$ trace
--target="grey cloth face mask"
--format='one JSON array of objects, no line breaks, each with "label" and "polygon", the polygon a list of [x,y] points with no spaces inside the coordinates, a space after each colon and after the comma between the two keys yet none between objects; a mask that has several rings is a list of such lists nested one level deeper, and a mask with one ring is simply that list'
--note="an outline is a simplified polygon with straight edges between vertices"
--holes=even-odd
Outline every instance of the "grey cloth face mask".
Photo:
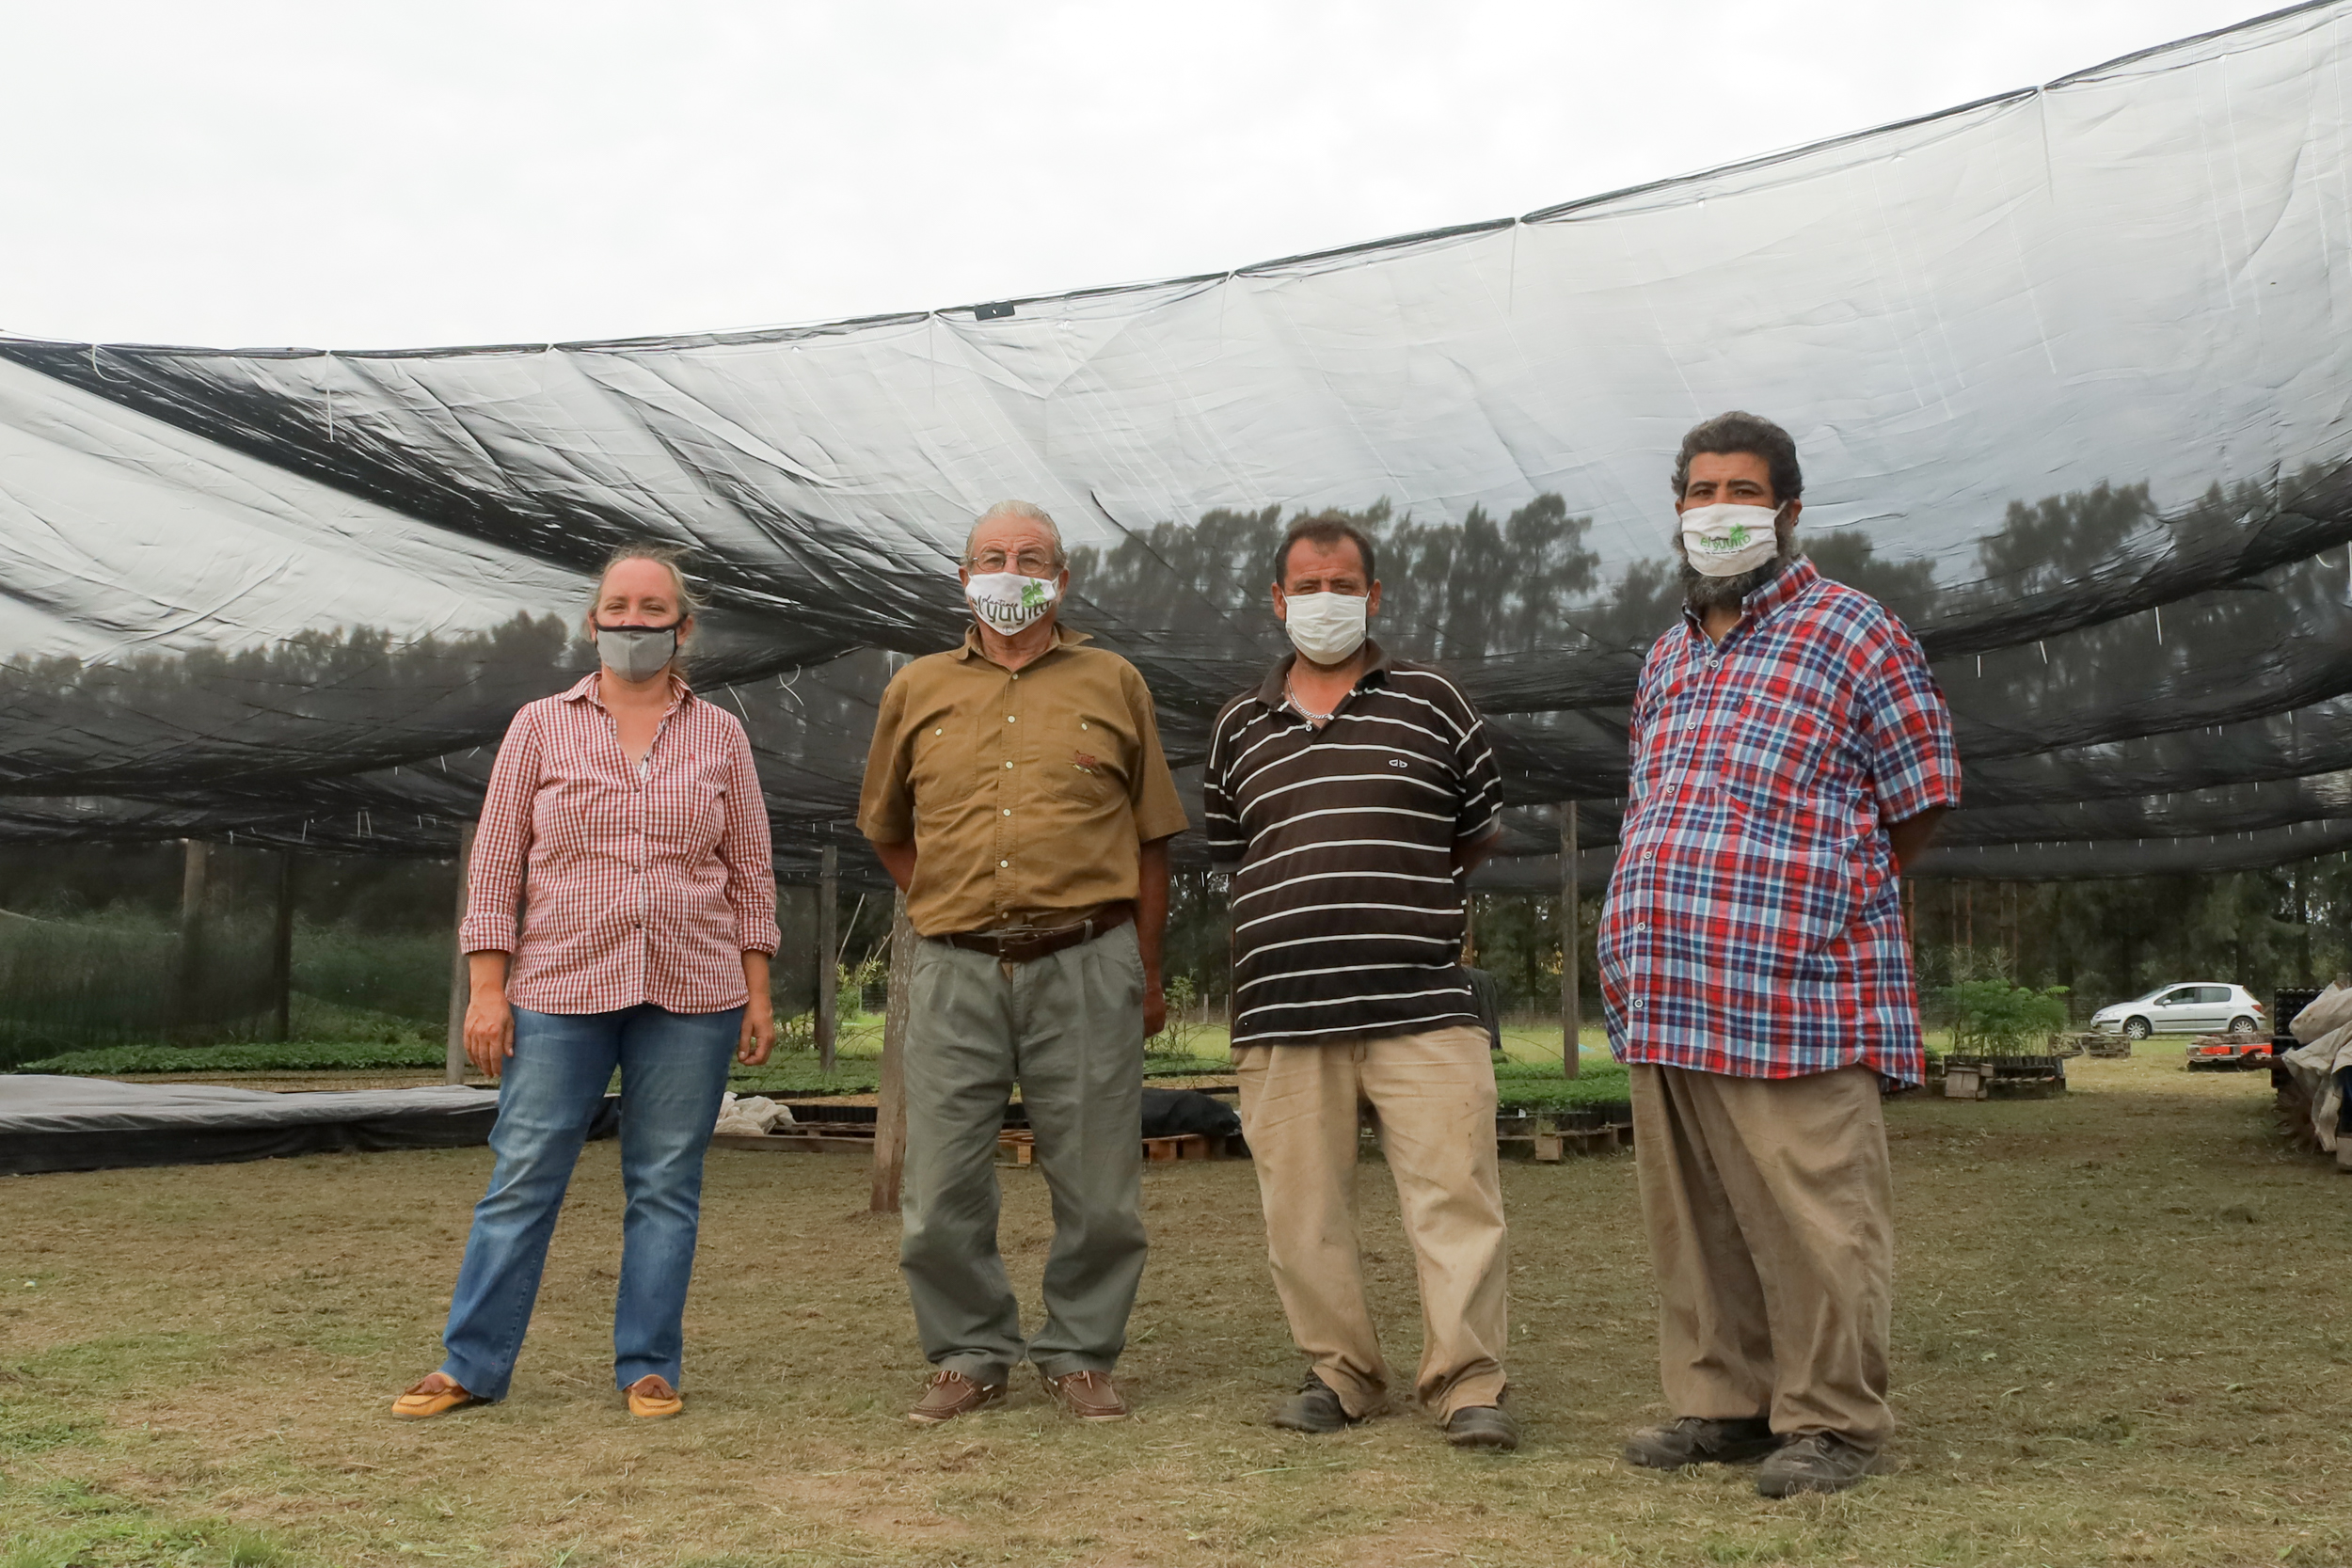
[{"label": "grey cloth face mask", "polygon": [[626,680],[641,683],[659,674],[674,661],[677,647],[677,629],[675,626],[660,628],[637,626],[597,627],[596,641],[601,662]]}]

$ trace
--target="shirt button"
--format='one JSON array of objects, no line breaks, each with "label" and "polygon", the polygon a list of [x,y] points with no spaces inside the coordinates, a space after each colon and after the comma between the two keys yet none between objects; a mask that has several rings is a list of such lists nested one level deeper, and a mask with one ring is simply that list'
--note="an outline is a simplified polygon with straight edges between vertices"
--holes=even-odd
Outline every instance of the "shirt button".
[{"label": "shirt button", "polygon": [[1645,861],[1650,861],[1653,857],[1652,852],[1646,850],[1643,852],[1642,859]]},{"label": "shirt button", "polygon": [[1632,1001],[1631,1006],[1632,1010],[1639,1011],[1644,1009],[1645,1005],[1644,1000],[1637,998]]},{"label": "shirt button", "polygon": [[1001,868],[1009,868],[1009,860],[1000,860],[999,864]]},{"label": "shirt button", "polygon": [[1009,723],[1016,721],[1016,716],[1012,715],[1007,715],[1006,721]]},{"label": "shirt button", "polygon": [[935,736],[944,736],[944,728],[935,728],[934,733]]},{"label": "shirt button", "polygon": [[1646,931],[1646,924],[1637,922],[1633,927],[1636,932]]},{"label": "shirt button", "polygon": [[1080,726],[1082,731],[1089,729],[1089,725],[1087,721],[1082,721]]},{"label": "shirt button", "polygon": [[1002,815],[1007,816],[1011,815],[1009,808],[1003,808]]}]

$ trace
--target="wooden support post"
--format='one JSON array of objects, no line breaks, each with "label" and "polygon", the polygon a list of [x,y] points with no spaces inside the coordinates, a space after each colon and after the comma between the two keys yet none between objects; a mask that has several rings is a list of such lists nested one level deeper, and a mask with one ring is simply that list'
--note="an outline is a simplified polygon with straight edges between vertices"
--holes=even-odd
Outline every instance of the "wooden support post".
[{"label": "wooden support post", "polygon": [[813,1035],[820,1069],[830,1072],[835,1068],[838,1007],[838,847],[828,842],[821,851],[815,927],[816,990],[813,1022]]},{"label": "wooden support post", "polygon": [[205,972],[205,906],[207,897],[209,845],[192,838],[183,840],[183,875],[174,1007],[175,1032],[183,1036],[193,1031],[200,1021],[202,983]]},{"label": "wooden support post", "polygon": [[904,1040],[911,1010],[911,980],[917,937],[908,918],[905,895],[896,895],[890,942],[889,976],[879,1083],[873,1174],[869,1208],[873,1212],[898,1212],[900,1209],[900,1184],[908,1132],[904,1094]]},{"label": "wooden support post", "polygon": [[1573,800],[1559,804],[1561,870],[1560,877],[1559,921],[1562,944],[1561,1019],[1563,1037],[1563,1063],[1565,1075],[1573,1080],[1581,1075],[1581,918],[1578,871],[1579,850],[1578,806]]},{"label": "wooden support post", "polygon": [[445,1046],[445,1082],[453,1085],[464,1083],[469,1064],[465,1048],[464,1028],[470,990],[469,962],[461,935],[468,906],[470,856],[477,830],[475,821],[461,824],[456,866],[453,955]]},{"label": "wooden support post", "polygon": [[271,994],[273,1002],[272,1039],[283,1042],[291,1037],[291,981],[294,885],[296,851],[283,848],[278,852],[278,870],[271,951]]}]

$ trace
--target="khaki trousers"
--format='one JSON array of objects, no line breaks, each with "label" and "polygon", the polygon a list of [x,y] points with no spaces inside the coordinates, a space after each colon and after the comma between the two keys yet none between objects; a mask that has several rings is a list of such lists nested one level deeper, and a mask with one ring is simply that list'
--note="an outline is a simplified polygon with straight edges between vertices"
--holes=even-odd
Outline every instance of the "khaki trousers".
[{"label": "khaki trousers", "polygon": [[1774,1433],[1833,1432],[1869,1450],[1883,1446],[1895,1427],[1887,1402],[1892,1261],[1891,1180],[1876,1074],[1865,1067],[1781,1080],[1742,1078],[1637,1063],[1630,1068],[1639,1190],[1661,1294],[1661,1373],[1673,1416],[1740,1419],[1768,1414]]},{"label": "khaki trousers", "polygon": [[1352,1417],[1375,1414],[1386,1405],[1391,1380],[1366,1300],[1357,1236],[1356,1180],[1359,1105],[1369,1103],[1378,1115],[1382,1148],[1395,1180],[1404,1227],[1414,1251],[1423,1320],[1423,1350],[1415,1391],[1443,1419],[1460,1408],[1498,1403],[1505,1384],[1507,1241],[1497,1170],[1496,1093],[1486,1033],[1454,1027],[1420,1034],[1323,1045],[1246,1046],[1235,1049],[1242,1121],[1261,1186],[1273,1278],[1295,1341]]}]

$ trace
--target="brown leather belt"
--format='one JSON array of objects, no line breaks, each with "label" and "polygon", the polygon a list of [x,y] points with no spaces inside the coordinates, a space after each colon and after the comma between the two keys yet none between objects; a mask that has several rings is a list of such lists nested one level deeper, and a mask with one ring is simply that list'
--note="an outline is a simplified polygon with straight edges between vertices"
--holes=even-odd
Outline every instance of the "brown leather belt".
[{"label": "brown leather belt", "polygon": [[1049,929],[1026,929],[993,932],[949,933],[938,939],[957,947],[989,955],[1005,963],[1026,963],[1090,941],[1130,923],[1134,917],[1133,906],[1122,903],[1077,926]]}]

